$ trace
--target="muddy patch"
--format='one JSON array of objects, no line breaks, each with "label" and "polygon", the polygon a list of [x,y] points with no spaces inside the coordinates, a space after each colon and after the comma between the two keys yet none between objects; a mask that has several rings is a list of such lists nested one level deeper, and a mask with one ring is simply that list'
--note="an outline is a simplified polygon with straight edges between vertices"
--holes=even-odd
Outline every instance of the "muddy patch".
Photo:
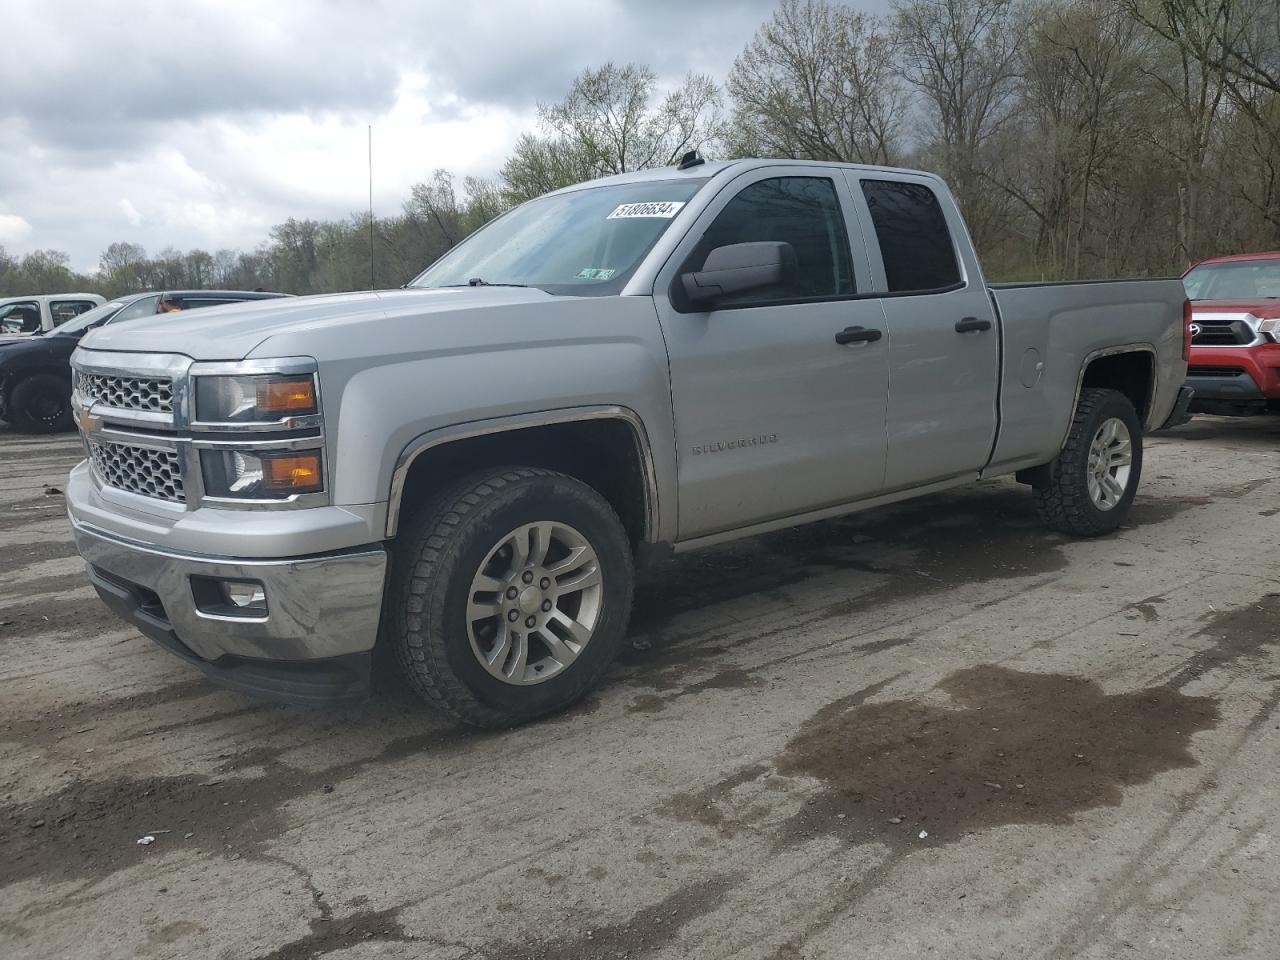
[{"label": "muddy patch", "polygon": [[1124,788],[1149,781],[1161,772],[1196,766],[1190,736],[1217,723],[1218,711],[1213,699],[1186,696],[1167,686],[1107,695],[1096,681],[1078,677],[1027,673],[994,666],[981,666],[954,672],[938,686],[952,700],[948,706],[905,700],[820,710],[774,762],[780,774],[814,778],[824,784],[785,825],[780,844],[828,833],[856,843],[875,841],[904,846],[954,841],[976,830],[1018,823],[1068,824],[1080,810],[1121,804]]},{"label": "muddy patch", "polygon": [[[277,759],[285,747],[259,748],[228,758],[225,778],[188,775],[73,781],[52,794],[21,803],[0,801],[0,888],[35,877],[61,880],[103,876],[178,849],[237,858],[255,858],[289,826],[284,806],[296,798],[316,792],[331,793],[365,768],[428,752],[438,759],[467,749],[472,738],[485,735],[461,727],[393,739],[376,754],[318,771],[299,770]],[[239,777],[234,772],[260,767],[262,776]],[[157,837],[151,845],[137,845],[137,839],[148,834]]]},{"label": "muddy patch", "polygon": [[407,943],[416,939],[406,934],[398,919],[399,908],[380,911],[363,911],[339,918],[323,915],[310,921],[311,933],[265,954],[258,955],[254,960],[311,960],[362,943],[390,942]]},{"label": "muddy patch", "polygon": [[[787,604],[786,588],[821,576],[830,602],[812,609],[814,619],[840,619],[869,608],[975,582],[1052,574],[1065,568],[1068,562],[1060,547],[1069,540],[1045,531],[1036,516],[1033,502],[1024,489],[996,480],[967,491],[763,535],[744,542],[676,558],[647,572],[638,587],[629,646],[618,660],[621,666],[639,668],[645,684],[668,690],[681,686],[689,669],[723,651],[729,633],[704,630],[683,634],[668,630],[668,621],[684,613],[725,604],[726,626],[734,625],[734,602],[773,598],[777,607]],[[803,634],[804,620],[759,635],[737,630],[733,646],[774,634]]]},{"label": "muddy patch", "polygon": [[1205,626],[1196,634],[1196,638],[1208,638],[1213,645],[1191,657],[1168,679],[1167,685],[1173,689],[1179,689],[1205,674],[1240,660],[1256,661],[1266,655],[1269,649],[1280,644],[1280,594],[1266,594],[1257,602],[1244,607],[1212,613],[1207,617]]},{"label": "muddy patch", "polygon": [[[75,556],[77,551],[74,543],[68,535],[33,544],[9,545],[0,550],[0,582],[4,582],[5,575],[22,570],[33,564],[49,560],[69,558]],[[87,578],[82,576],[82,580],[87,583]]]},{"label": "muddy patch", "polygon": [[647,956],[665,950],[673,950],[678,956],[696,956],[697,943],[690,943],[682,950],[677,948],[683,926],[720,908],[731,890],[743,880],[740,875],[712,875],[677,890],[658,903],[639,909],[626,921],[599,925],[562,937],[513,943],[491,943],[477,950],[476,955],[491,960],[613,960],[620,958]]}]

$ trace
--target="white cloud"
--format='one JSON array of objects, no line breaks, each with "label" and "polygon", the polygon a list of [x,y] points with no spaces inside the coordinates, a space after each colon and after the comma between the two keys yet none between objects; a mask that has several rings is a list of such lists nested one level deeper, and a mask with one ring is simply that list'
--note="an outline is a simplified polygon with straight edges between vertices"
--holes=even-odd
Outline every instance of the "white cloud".
[{"label": "white cloud", "polygon": [[121,198],[118,205],[128,224],[132,227],[138,227],[142,222],[142,217],[132,202],[126,198]]},{"label": "white cloud", "polygon": [[20,216],[13,214],[0,214],[0,245],[11,246],[16,246],[26,239],[32,232],[32,226],[27,220]]},{"label": "white cloud", "polygon": [[[493,0],[480,4],[441,0],[277,0],[268,7],[253,0],[194,0],[158,5],[151,0],[64,0],[0,0],[9,47],[44,51],[39,70],[6,73],[0,112],[0,210],[22,210],[22,217],[0,218],[0,241],[16,254],[40,247],[67,250],[74,263],[95,263],[102,248],[121,239],[149,248],[254,248],[272,225],[289,218],[334,218],[365,209],[367,197],[367,124],[373,124],[374,205],[380,215],[397,211],[412,186],[442,167],[460,176],[494,174],[520,134],[534,125],[538,100],[555,100],[582,69],[608,61],[649,63],[667,83],[694,69],[722,77],[776,0],[566,0]],[[863,7],[883,9],[889,0],[864,0]]]}]

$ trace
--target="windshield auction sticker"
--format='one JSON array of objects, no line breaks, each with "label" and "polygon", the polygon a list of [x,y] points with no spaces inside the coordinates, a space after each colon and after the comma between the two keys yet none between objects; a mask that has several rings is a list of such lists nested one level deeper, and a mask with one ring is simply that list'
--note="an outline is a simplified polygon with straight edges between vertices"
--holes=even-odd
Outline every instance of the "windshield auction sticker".
[{"label": "windshield auction sticker", "polygon": [[682,201],[652,201],[621,204],[612,211],[606,219],[653,218],[669,219],[674,217],[686,203]]}]

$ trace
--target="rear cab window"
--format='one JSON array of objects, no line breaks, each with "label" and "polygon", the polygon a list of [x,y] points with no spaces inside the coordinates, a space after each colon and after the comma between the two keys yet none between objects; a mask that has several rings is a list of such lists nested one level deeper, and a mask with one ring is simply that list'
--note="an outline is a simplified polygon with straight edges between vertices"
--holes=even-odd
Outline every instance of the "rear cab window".
[{"label": "rear cab window", "polygon": [[933,190],[924,184],[915,182],[863,179],[860,184],[871,216],[883,263],[889,293],[939,293],[957,289],[964,284],[954,243],[942,207]]},{"label": "rear cab window", "polygon": [[50,302],[50,312],[53,325],[58,326],[99,305],[91,301],[83,300],[56,300]]}]

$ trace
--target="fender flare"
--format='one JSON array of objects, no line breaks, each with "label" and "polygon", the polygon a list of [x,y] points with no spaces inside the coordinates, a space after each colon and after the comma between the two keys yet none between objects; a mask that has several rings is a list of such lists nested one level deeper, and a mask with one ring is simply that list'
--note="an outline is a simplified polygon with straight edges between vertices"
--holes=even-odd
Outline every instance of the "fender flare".
[{"label": "fender flare", "polygon": [[660,524],[656,473],[648,433],[640,416],[629,408],[618,405],[593,405],[543,411],[461,423],[431,430],[411,440],[399,455],[392,476],[387,507],[386,536],[388,540],[396,536],[403,492],[412,465],[424,452],[446,444],[475,437],[550,425],[603,420],[619,420],[630,427],[642,473],[641,479],[644,492],[644,542],[655,543]]},{"label": "fender flare", "polygon": [[1092,351],[1082,359],[1073,396],[1066,430],[1058,446],[1059,451],[1064,447],[1070,434],[1071,423],[1082,392],[1085,375],[1092,362],[1103,357],[1133,353],[1145,353],[1150,355],[1152,366],[1152,376],[1147,398],[1147,413],[1143,423],[1144,431],[1149,433],[1150,429],[1146,422],[1154,413],[1154,403],[1158,395],[1159,379],[1159,355],[1154,345],[1146,342],[1136,342],[1117,346],[1107,347]]}]

